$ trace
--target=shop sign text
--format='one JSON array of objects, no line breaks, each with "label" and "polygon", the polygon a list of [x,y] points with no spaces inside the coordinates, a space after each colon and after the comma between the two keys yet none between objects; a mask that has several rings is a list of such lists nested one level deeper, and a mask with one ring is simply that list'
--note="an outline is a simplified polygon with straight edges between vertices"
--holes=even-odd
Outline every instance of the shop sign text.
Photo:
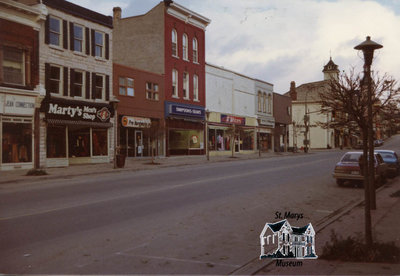
[{"label": "shop sign text", "polygon": [[221,122],[224,123],[240,125],[245,125],[245,119],[244,117],[240,117],[229,115],[221,114]]}]

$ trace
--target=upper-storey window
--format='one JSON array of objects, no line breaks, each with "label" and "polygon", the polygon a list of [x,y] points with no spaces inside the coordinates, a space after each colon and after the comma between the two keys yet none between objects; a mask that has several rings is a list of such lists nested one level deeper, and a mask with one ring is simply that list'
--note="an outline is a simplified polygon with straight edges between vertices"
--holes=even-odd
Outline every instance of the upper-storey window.
[{"label": "upper-storey window", "polygon": [[198,89],[199,91],[198,81],[198,77],[197,75],[193,75],[193,99],[194,101],[198,101],[199,99],[199,93]]},{"label": "upper-storey window", "polygon": [[119,94],[121,95],[134,96],[134,79],[130,78],[123,77],[119,77]]},{"label": "upper-storey window", "polygon": [[262,95],[261,91],[258,91],[258,100],[257,98],[258,106],[258,112],[262,112]]},{"label": "upper-storey window", "polygon": [[73,27],[74,31],[73,29],[74,51],[80,52],[83,52],[84,46],[84,29],[82,26],[76,25],[74,23]]},{"label": "upper-storey window", "polygon": [[105,91],[105,77],[102,75],[96,74],[95,77],[95,98],[98,99],[104,99]]},{"label": "upper-storey window", "polygon": [[183,58],[184,60],[188,60],[188,36],[185,34],[183,34],[182,40]]},{"label": "upper-storey window", "polygon": [[62,43],[62,24],[61,26],[62,21],[58,18],[51,16],[49,18],[49,40],[50,44],[62,47],[61,41]]},{"label": "upper-storey window", "polygon": [[267,97],[266,93],[263,93],[263,110],[262,110],[265,114],[267,111]]},{"label": "upper-storey window", "polygon": [[0,58],[2,57],[1,64],[2,62],[2,67],[0,71],[3,74],[0,77],[1,82],[3,83],[15,85],[25,85],[26,82],[25,77],[25,52],[21,49],[15,47],[3,46],[2,51],[0,50]]},{"label": "upper-storey window", "polygon": [[98,57],[104,57],[104,48],[105,50],[104,43],[104,33],[97,31],[94,32],[95,40],[95,56]]},{"label": "upper-storey window", "polygon": [[178,71],[174,69],[173,68],[172,75],[172,97],[176,97],[177,99],[178,95]]},{"label": "upper-storey window", "polygon": [[149,82],[147,82],[146,85],[146,99],[158,101],[159,99],[159,91],[158,84]]},{"label": "upper-storey window", "polygon": [[272,98],[270,93],[268,96],[268,106],[267,113],[271,114],[272,112]]},{"label": "upper-storey window", "polygon": [[193,44],[192,42],[193,46],[192,44],[193,50],[193,61],[194,63],[198,63],[198,42],[196,38],[193,38]]},{"label": "upper-storey window", "polygon": [[183,74],[183,98],[185,99],[189,99],[189,74],[185,72]]},{"label": "upper-storey window", "polygon": [[51,93],[61,94],[63,81],[62,76],[62,68],[59,66],[54,65],[50,65],[50,70],[49,83],[50,87],[49,88]]},{"label": "upper-storey window", "polygon": [[177,33],[175,29],[173,29],[171,33],[171,37],[172,51],[172,55],[176,57],[178,56],[177,38]]}]

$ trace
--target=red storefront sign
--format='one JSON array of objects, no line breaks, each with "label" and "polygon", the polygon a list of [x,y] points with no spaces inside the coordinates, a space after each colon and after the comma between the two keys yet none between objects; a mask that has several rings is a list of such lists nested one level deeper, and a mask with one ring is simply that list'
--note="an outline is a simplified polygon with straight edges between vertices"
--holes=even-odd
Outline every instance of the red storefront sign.
[{"label": "red storefront sign", "polygon": [[221,122],[223,123],[232,124],[241,125],[245,125],[245,119],[244,117],[240,117],[229,115],[221,114]]}]

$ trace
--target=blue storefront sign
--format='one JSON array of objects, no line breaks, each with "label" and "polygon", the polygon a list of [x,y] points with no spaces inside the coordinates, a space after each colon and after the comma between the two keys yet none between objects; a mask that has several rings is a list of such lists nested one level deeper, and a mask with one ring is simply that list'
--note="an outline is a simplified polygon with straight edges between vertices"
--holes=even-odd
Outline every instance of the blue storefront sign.
[{"label": "blue storefront sign", "polygon": [[171,115],[176,115],[185,117],[189,117],[201,119],[204,119],[205,115],[205,112],[204,107],[196,106],[192,105],[175,103],[169,102],[165,102],[165,109],[166,117],[167,117]]}]

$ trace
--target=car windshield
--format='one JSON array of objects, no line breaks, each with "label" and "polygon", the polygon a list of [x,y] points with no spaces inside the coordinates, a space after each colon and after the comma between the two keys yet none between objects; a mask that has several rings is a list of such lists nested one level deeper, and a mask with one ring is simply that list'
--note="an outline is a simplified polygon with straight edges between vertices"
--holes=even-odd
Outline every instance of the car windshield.
[{"label": "car windshield", "polygon": [[358,161],[361,155],[361,153],[349,153],[344,155],[341,161],[344,162],[357,162],[358,164]]},{"label": "car windshield", "polygon": [[380,155],[381,155],[383,159],[393,159],[395,158],[394,154],[390,153],[381,153],[380,151]]}]

